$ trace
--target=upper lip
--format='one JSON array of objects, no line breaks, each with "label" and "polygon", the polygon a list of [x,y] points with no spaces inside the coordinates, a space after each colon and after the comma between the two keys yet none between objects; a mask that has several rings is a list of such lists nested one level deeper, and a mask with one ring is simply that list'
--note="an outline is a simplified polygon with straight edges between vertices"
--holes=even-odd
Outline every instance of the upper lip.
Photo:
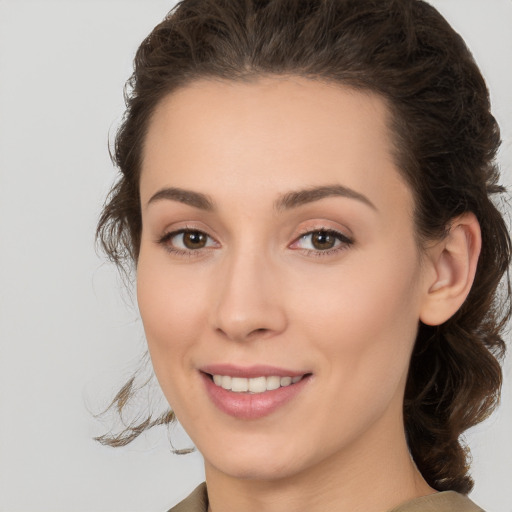
[{"label": "upper lip", "polygon": [[291,377],[302,376],[309,372],[298,371],[269,365],[261,365],[241,366],[230,364],[224,364],[212,364],[203,366],[198,370],[211,375],[218,375],[248,378],[276,376],[283,377]]}]

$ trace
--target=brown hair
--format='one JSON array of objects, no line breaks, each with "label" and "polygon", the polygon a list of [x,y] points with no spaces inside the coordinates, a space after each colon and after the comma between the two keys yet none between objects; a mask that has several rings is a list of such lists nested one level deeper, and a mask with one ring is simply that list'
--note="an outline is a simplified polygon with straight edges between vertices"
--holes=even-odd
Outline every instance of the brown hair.
[{"label": "brown hair", "polygon": [[[405,427],[412,456],[428,484],[439,490],[452,489],[466,494],[474,485],[468,474],[468,451],[460,441],[461,433],[486,418],[498,403],[502,377],[499,361],[505,350],[502,334],[511,312],[509,269],[511,244],[506,225],[490,196],[505,191],[499,184],[495,157],[500,141],[498,125],[491,113],[486,84],[462,39],[433,7],[420,0],[186,0],[179,3],[142,43],[136,55],[133,74],[127,84],[125,117],[116,137],[114,159],[122,174],[109,195],[99,222],[97,236],[108,257],[121,267],[137,263],[141,229],[139,175],[145,136],[152,113],[164,96],[198,79],[250,80],[263,75],[298,75],[371,91],[386,99],[392,113],[397,165],[415,195],[415,221],[419,243],[442,237],[451,220],[464,212],[474,212],[481,226],[483,244],[474,285],[465,303],[450,320],[435,328],[421,324],[412,357],[404,402]],[[174,416],[168,412],[166,416],[129,425],[121,434],[101,436],[100,441],[112,445],[126,444],[151,425],[170,422]],[[132,380],[115,398],[111,406],[121,411],[134,390]]]}]

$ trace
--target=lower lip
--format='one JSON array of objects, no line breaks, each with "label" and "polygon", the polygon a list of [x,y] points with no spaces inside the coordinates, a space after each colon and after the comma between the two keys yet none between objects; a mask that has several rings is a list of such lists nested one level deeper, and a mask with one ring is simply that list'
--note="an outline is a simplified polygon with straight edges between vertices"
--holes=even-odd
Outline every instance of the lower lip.
[{"label": "lower lip", "polygon": [[218,407],[221,411],[236,418],[249,420],[261,418],[271,414],[294,398],[304,387],[309,380],[310,376],[305,376],[297,383],[261,393],[247,393],[233,392],[216,385],[212,380],[209,375],[202,373],[201,375],[205,384],[207,392],[214,405]]}]

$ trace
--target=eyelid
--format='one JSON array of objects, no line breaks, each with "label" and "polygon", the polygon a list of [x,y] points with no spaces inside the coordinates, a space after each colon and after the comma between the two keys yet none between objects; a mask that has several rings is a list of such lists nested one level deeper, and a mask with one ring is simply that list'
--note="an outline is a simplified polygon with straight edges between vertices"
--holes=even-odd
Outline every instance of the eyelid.
[{"label": "eyelid", "polygon": [[[220,246],[218,241],[204,229],[200,229],[194,226],[184,226],[175,229],[171,229],[167,231],[161,236],[157,238],[156,243],[159,245],[163,246],[166,251],[172,254],[180,256],[194,257],[204,255],[204,253]],[[194,249],[176,247],[169,243],[173,238],[182,234],[186,234],[187,233],[199,233],[205,235],[209,241],[213,241],[215,243]]]},{"label": "eyelid", "polygon": [[351,231],[348,227],[340,226],[337,222],[337,226],[331,225],[331,222],[319,219],[315,221],[308,223],[303,227],[300,228],[294,238],[294,241],[297,240],[306,235],[317,232],[330,232],[343,239],[344,241],[352,243],[355,241],[353,235]]},{"label": "eyelid", "polygon": [[[354,244],[353,238],[340,230],[324,226],[312,226],[305,229],[297,236],[293,240],[289,247],[294,250],[301,251],[309,256],[326,256],[335,254],[345,250],[349,247]],[[338,242],[334,247],[327,249],[311,249],[299,247],[294,247],[302,240],[309,235],[312,235],[320,232],[330,234],[336,238]]]}]

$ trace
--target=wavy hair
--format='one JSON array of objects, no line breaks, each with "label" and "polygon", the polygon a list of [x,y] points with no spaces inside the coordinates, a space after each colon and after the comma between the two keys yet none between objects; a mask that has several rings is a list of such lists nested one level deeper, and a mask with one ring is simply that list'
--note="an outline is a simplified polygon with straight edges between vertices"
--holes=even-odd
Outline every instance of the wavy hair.
[{"label": "wavy hair", "polygon": [[[404,418],[409,447],[415,462],[427,482],[436,489],[469,492],[474,484],[468,474],[470,453],[460,437],[463,432],[485,419],[497,405],[502,381],[500,360],[506,350],[502,335],[511,312],[509,269],[512,245],[504,219],[493,200],[506,191],[498,184],[499,174],[495,158],[500,142],[499,128],[490,111],[489,94],[484,80],[463,40],[433,7],[421,0],[184,0],[147,36],[136,53],[134,71],[125,88],[126,114],[116,136],[113,159],[121,173],[102,210],[97,230],[97,240],[110,259],[123,269],[136,268],[141,232],[139,179],[144,140],[152,114],[163,97],[194,81],[207,78],[244,81],[267,75],[293,75],[329,82],[373,92],[385,100],[391,112],[396,164],[415,197],[415,224],[419,244],[443,237],[451,220],[465,212],[474,212],[480,224],[483,242],[474,284],[465,303],[451,319],[436,328],[420,324],[410,366],[404,401]],[[121,433],[101,435],[100,442],[116,446],[128,443],[150,426],[174,421],[173,412],[166,411],[162,416],[128,424]],[[121,412],[136,390],[132,379],[114,398],[111,407]]]}]

